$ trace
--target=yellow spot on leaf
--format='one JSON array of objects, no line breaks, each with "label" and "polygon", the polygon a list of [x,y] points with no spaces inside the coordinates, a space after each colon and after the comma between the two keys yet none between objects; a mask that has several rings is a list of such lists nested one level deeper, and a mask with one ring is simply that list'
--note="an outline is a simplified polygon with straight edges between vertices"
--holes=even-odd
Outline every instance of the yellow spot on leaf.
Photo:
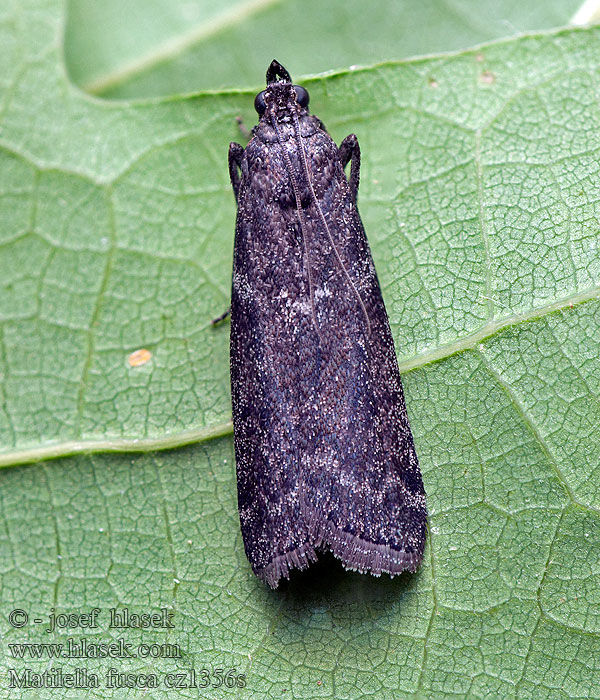
[{"label": "yellow spot on leaf", "polygon": [[152,353],[146,349],[142,348],[135,351],[129,355],[128,360],[130,367],[137,367],[145,364],[152,358]]}]

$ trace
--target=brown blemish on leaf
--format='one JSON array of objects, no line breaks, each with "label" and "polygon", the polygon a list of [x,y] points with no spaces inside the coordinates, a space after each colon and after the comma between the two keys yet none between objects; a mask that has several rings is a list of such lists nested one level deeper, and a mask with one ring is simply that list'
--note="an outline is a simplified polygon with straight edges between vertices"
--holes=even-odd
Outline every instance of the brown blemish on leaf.
[{"label": "brown blemish on leaf", "polygon": [[433,78],[431,76],[428,80],[428,83],[429,87],[433,88],[437,88],[439,85],[437,81]]},{"label": "brown blemish on leaf", "polygon": [[128,358],[128,362],[131,367],[138,367],[143,365],[147,363],[152,357],[152,353],[148,350],[143,348],[137,350],[130,354]]}]

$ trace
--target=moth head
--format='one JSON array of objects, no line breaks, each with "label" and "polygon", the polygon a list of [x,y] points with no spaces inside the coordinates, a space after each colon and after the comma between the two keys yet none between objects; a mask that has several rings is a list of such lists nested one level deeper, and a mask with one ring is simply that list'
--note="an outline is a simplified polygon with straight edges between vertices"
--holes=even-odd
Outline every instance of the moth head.
[{"label": "moth head", "polygon": [[300,86],[292,84],[290,75],[284,67],[274,59],[267,70],[266,76],[267,88],[256,95],[254,103],[255,109],[261,118],[266,114],[280,118],[290,114],[291,110],[296,110],[299,114],[306,113],[309,102],[309,95],[306,89]]}]

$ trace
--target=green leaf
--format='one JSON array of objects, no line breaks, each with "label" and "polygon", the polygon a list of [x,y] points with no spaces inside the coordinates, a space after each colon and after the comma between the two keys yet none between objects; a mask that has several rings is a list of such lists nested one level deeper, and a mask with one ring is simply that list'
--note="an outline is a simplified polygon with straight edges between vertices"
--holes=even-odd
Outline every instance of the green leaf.
[{"label": "green leaf", "polygon": [[[364,152],[360,202],[395,333],[411,420],[428,495],[431,533],[421,571],[392,580],[346,573],[328,559],[274,593],[254,578],[244,556],[237,517],[232,439],[202,440],[230,430],[226,327],[210,328],[210,320],[228,305],[234,208],[225,161],[227,142],[237,137],[234,116],[253,122],[252,91],[206,94],[170,100],[115,104],[92,99],[68,84],[61,61],[62,10],[59,2],[29,0],[6,6],[0,19],[0,456],[3,465],[61,454],[62,459],[0,471],[1,697],[136,697],[144,691],[106,688],[106,670],[157,674],[162,687],[147,690],[146,697],[358,699],[412,697],[597,698],[600,678],[600,520],[600,396],[599,119],[600,29],[574,30],[524,37],[452,55],[343,71],[307,82],[312,104],[337,141],[354,130]],[[183,658],[17,659],[9,643],[80,641],[179,644]],[[53,666],[99,673],[101,689],[9,689],[10,669],[43,671]],[[166,689],[167,672],[223,668],[246,674],[246,688]],[[109,629],[111,606],[142,614],[166,607],[175,613],[173,630]],[[84,614],[94,607],[103,609],[98,628],[43,631],[50,611]],[[71,452],[180,445],[193,439],[199,444],[156,453],[63,456]],[[31,615],[26,627],[12,627],[7,614],[19,607]],[[135,362],[139,349],[149,350],[149,362]]]},{"label": "green leaf", "polygon": [[522,32],[565,25],[579,6],[579,0],[552,0],[542,3],[516,2],[512,0],[454,0],[450,3],[439,0],[418,3],[394,0],[326,2],[319,0],[248,0],[213,3],[182,0],[154,0],[151,13],[145,0],[120,1],[70,0],[66,33],[66,60],[72,79],[86,91],[112,98],[146,97],[227,87],[258,85],[257,76],[263,76],[272,57],[277,57],[296,77],[359,64],[365,65],[422,54],[454,50]]}]

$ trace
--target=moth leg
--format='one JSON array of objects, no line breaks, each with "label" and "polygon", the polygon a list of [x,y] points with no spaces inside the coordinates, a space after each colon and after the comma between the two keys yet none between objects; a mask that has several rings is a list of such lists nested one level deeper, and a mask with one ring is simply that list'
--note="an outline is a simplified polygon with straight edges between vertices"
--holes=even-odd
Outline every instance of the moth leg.
[{"label": "moth leg", "polygon": [[[231,142],[229,147],[228,160],[230,178],[236,201],[237,203],[241,179],[240,172],[244,149],[239,143]],[[231,307],[230,305],[226,311],[211,321],[212,326],[219,323],[229,316],[231,312]]]},{"label": "moth leg", "polygon": [[229,153],[228,157],[230,178],[236,201],[237,202],[240,184],[241,180],[240,173],[242,158],[245,149],[238,143],[232,142],[229,147]]},{"label": "moth leg", "polygon": [[248,140],[251,138],[252,134],[251,130],[246,127],[243,120],[241,116],[237,116],[235,119],[242,136]]},{"label": "moth leg", "polygon": [[211,320],[211,325],[216,325],[227,318],[230,315],[231,311],[231,304],[224,313],[215,318]]},{"label": "moth leg", "polygon": [[350,134],[342,141],[338,150],[343,169],[351,160],[351,169],[349,182],[350,186],[350,190],[355,204],[357,200],[360,172],[360,149],[358,140],[355,134]]}]

